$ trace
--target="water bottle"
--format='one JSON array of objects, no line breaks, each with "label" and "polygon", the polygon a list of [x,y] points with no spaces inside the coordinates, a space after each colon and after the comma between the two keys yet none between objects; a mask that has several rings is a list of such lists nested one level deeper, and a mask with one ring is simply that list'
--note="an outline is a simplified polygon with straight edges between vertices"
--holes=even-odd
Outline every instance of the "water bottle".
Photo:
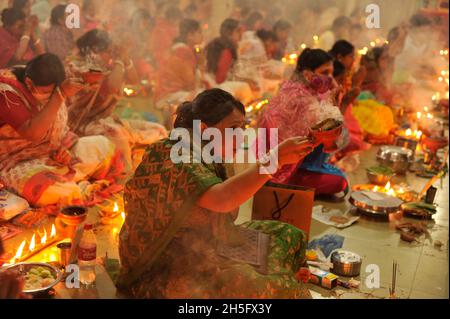
[{"label": "water bottle", "polygon": [[78,252],[78,264],[80,271],[80,280],[81,284],[88,286],[94,284],[96,277],[95,269],[96,261],[96,257],[97,243],[95,235],[93,231],[93,226],[90,224],[86,224],[84,227],[84,231],[79,245]]}]

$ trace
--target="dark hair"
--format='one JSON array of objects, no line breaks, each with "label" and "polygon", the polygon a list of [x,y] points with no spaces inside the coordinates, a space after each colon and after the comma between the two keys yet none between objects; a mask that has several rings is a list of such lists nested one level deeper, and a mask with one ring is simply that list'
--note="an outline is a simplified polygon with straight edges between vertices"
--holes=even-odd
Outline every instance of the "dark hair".
[{"label": "dark hair", "polygon": [[60,19],[64,17],[65,16],[65,12],[67,5],[63,4],[59,4],[61,5],[57,5],[52,9],[51,14],[51,16],[50,21],[52,26],[58,25]]},{"label": "dark hair", "polygon": [[286,20],[280,19],[274,24],[273,29],[274,32],[280,31],[284,31],[288,30],[292,28],[292,24]]},{"label": "dark hair", "polygon": [[17,11],[21,11],[21,13],[26,5],[30,0],[13,0],[11,8]]},{"label": "dark hair", "polygon": [[336,60],[334,60],[333,65],[334,69],[333,73],[333,77],[336,78],[345,74],[345,66],[340,62]]},{"label": "dark hair", "polygon": [[393,27],[389,32],[387,38],[388,42],[392,42],[398,39],[398,38],[400,34],[400,28],[398,27]]},{"label": "dark hair", "polygon": [[226,38],[230,36],[240,25],[239,21],[234,19],[229,18],[225,20],[224,20],[221,25],[220,28],[220,36],[224,38]]},{"label": "dark hair", "polygon": [[17,78],[20,82],[24,83],[26,78],[30,78],[34,85],[39,86],[47,86],[53,84],[59,86],[66,78],[65,70],[63,64],[57,55],[49,53],[45,53],[34,58],[27,63],[25,67],[18,67],[13,69],[13,73],[15,74]]},{"label": "dark hair", "polygon": [[106,31],[99,30],[97,29],[93,29],[82,36],[78,39],[76,43],[81,55],[84,56],[91,52],[99,53],[105,51],[110,47],[112,43],[111,39],[109,35]]},{"label": "dark hair", "polygon": [[375,47],[364,56],[363,56],[362,60],[367,63],[374,63],[378,68],[379,64],[379,61],[385,50],[385,47]]},{"label": "dark hair", "polygon": [[427,26],[432,24],[431,20],[425,16],[424,16],[421,14],[415,14],[410,18],[409,22],[412,27],[418,27]]},{"label": "dark hair", "polygon": [[208,71],[214,73],[217,71],[219,60],[223,50],[229,49],[232,53],[233,63],[238,59],[236,45],[229,39],[230,35],[240,26],[239,21],[232,19],[226,19],[222,24],[220,30],[220,34],[221,36],[213,40],[207,45],[206,49],[207,67]]},{"label": "dark hair", "polygon": [[266,29],[261,29],[256,32],[257,37],[263,42],[270,41],[270,40],[275,42],[279,40],[278,39],[276,35],[273,31],[265,30]]},{"label": "dark hair", "polygon": [[344,57],[354,52],[355,49],[353,45],[349,42],[345,40],[338,40],[333,46],[329,53],[332,57],[336,59],[340,56]]},{"label": "dark hair", "polygon": [[345,16],[341,16],[339,17],[338,17],[333,21],[332,28],[334,30],[338,28],[343,27],[350,24],[351,26],[351,19]]},{"label": "dark hair", "polygon": [[19,11],[9,8],[2,10],[1,19],[2,23],[4,27],[10,27],[14,25],[17,21],[24,20],[25,18],[25,14],[21,11]]},{"label": "dark hair", "polygon": [[254,11],[250,13],[245,22],[246,27],[249,29],[253,28],[254,24],[258,21],[263,20],[263,17],[261,13],[257,11]]},{"label": "dark hair", "polygon": [[232,113],[235,108],[240,112],[245,115],[245,108],[243,104],[232,96],[231,94],[223,90],[216,88],[212,89],[201,92],[192,102],[185,102],[179,106],[176,113],[177,115],[174,125],[175,128],[193,128],[193,120],[199,120],[209,126],[215,125]]},{"label": "dark hair", "polygon": [[301,72],[305,70],[309,70],[314,71],[322,65],[333,60],[332,56],[325,51],[321,49],[312,49],[306,48],[301,54],[298,60],[296,71],[297,73]]},{"label": "dark hair", "polygon": [[197,20],[191,19],[184,19],[180,22],[179,29],[179,35],[175,42],[181,42],[186,43],[187,39],[187,36],[191,33],[198,31],[201,27],[200,24]]}]

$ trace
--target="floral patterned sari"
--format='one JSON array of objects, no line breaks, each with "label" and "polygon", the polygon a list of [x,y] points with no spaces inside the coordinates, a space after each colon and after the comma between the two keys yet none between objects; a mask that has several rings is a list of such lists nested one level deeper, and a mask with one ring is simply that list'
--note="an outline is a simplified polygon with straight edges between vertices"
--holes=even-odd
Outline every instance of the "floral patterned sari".
[{"label": "floral patterned sari", "polygon": [[135,298],[168,298],[172,299],[189,298],[310,298],[309,291],[296,280],[295,276],[304,261],[306,244],[306,237],[303,232],[290,225],[269,221],[251,222],[242,226],[258,230],[270,235],[270,249],[268,259],[268,273],[264,275],[258,272],[250,265],[233,261],[219,256],[216,251],[218,241],[231,241],[235,236],[237,227],[233,224],[231,215],[214,213],[196,205],[197,199],[212,186],[223,181],[222,170],[214,165],[200,164],[174,164],[170,158],[172,141],[164,140],[149,147],[143,161],[126,187],[124,197],[127,216],[124,226],[121,231],[119,249],[122,266],[118,281],[118,286]]}]

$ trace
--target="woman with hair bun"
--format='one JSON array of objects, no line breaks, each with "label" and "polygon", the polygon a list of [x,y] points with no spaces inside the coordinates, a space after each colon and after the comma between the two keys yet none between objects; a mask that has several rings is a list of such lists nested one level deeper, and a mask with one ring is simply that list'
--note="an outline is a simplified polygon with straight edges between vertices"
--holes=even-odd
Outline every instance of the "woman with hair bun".
[{"label": "woman with hair bun", "polygon": [[[175,138],[163,140],[149,147],[142,162],[125,188],[124,197],[127,218],[120,234],[119,251],[122,266],[117,285],[122,291],[135,298],[170,299],[222,298],[226,299],[281,298],[310,298],[309,292],[301,281],[308,279],[309,272],[302,267],[305,261],[306,236],[302,231],[290,225],[274,221],[255,221],[239,226],[233,225],[237,209],[257,192],[271,177],[263,172],[266,167],[263,161],[250,165],[244,172],[228,178],[223,164],[209,162],[203,159],[197,164],[189,160],[203,151],[203,142],[197,151],[193,139],[183,144],[189,148],[184,162],[175,161],[172,154],[177,154],[176,145],[183,141]],[[225,136],[225,130],[240,128],[245,124],[245,107],[230,94],[220,89],[211,89],[201,93],[191,102],[184,103],[178,108],[173,137],[186,131],[188,136],[194,136],[193,120],[199,121],[201,132],[208,128],[215,128]],[[248,247],[242,233],[250,230],[256,234],[265,233],[271,238],[267,256],[260,259],[267,260],[267,269],[255,268],[241,258],[237,260],[224,256],[222,247]],[[307,138],[293,137],[278,145],[278,167],[298,162],[312,150],[312,145]],[[227,156],[224,147],[217,155],[224,162]],[[256,243],[247,250],[256,251]],[[237,147],[236,143],[233,147],[235,154]]]},{"label": "woman with hair bun", "polygon": [[[258,126],[264,128],[278,128],[278,135],[281,140],[295,136],[308,136],[315,125],[332,118],[337,122],[343,122],[343,117],[336,100],[337,86],[333,78],[333,58],[326,52],[320,49],[311,49],[307,48],[302,53],[298,60],[296,69],[291,79],[283,84],[278,94],[270,102]],[[275,175],[273,181],[277,183],[297,185],[316,189],[316,195],[334,195],[348,190],[348,183],[343,172],[329,164],[330,152],[334,152],[346,145],[345,134],[333,141],[335,145],[334,149],[325,151],[324,145],[317,145],[312,153],[303,160],[295,164],[285,167]]]}]

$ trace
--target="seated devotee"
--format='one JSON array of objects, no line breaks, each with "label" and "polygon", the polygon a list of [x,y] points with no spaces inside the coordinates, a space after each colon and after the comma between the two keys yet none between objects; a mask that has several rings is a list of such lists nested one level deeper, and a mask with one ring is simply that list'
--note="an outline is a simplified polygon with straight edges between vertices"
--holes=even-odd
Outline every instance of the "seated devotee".
[{"label": "seated devotee", "polygon": [[114,115],[115,108],[122,95],[125,82],[132,83],[138,78],[132,61],[130,57],[130,48],[125,45],[130,41],[124,38],[122,42],[113,43],[107,32],[95,29],[88,32],[76,41],[79,52],[78,56],[68,57],[66,66],[69,77],[83,82],[85,86],[79,93],[68,101],[69,115],[69,124],[71,129],[81,136],[92,135],[103,135],[108,137],[120,150],[126,173],[131,173],[133,166],[133,151],[136,146],[148,145],[161,138],[166,137],[166,131],[161,125],[139,120],[121,120]]},{"label": "seated devotee", "polygon": [[[309,134],[314,126],[328,119],[334,119],[338,121],[343,121],[343,117],[337,105],[335,94],[336,85],[333,79],[333,58],[326,52],[320,49],[310,49],[306,48],[302,53],[298,60],[296,69],[291,79],[282,85],[279,92],[270,102],[260,120],[259,127],[266,128],[278,128],[278,135],[281,140],[295,136],[304,136]],[[338,169],[328,164],[329,154],[325,152],[324,146],[319,144],[312,153],[301,162],[285,167],[275,175],[273,181],[279,183],[315,188],[317,195],[333,195],[345,191],[348,187],[348,183],[343,173]],[[332,149],[339,150],[345,143],[344,135],[340,137],[336,136],[332,142],[336,145]]]},{"label": "seated devotee", "polygon": [[273,60],[273,56],[277,50],[278,40],[274,32],[262,29],[256,32],[256,38],[248,37],[242,40],[239,47],[238,55],[239,59],[235,71],[235,76],[249,82],[253,90],[258,92],[262,95],[268,92],[273,93],[277,90],[285,69],[285,65],[280,61]]},{"label": "seated devotee", "polygon": [[190,96],[194,96],[196,92],[203,84],[198,73],[198,58],[195,52],[195,47],[203,42],[203,37],[202,30],[199,21],[188,19],[184,19],[180,24],[179,31],[179,35],[172,47],[170,55],[166,65],[158,70],[158,77],[155,92],[155,101],[160,102],[164,104],[168,101],[173,101],[175,102],[185,100]]},{"label": "seated devotee", "polygon": [[50,22],[51,26],[42,36],[42,44],[46,52],[56,54],[63,62],[67,56],[71,54],[74,47],[74,38],[72,33],[70,29],[66,27],[66,15],[65,11],[67,6],[65,5],[57,5],[52,9],[51,14]]},{"label": "seated devotee", "polygon": [[58,57],[52,54],[44,54],[32,59],[26,66],[0,72],[0,178],[2,184],[27,200],[31,205],[40,206],[56,204],[69,205],[75,200],[83,200],[82,192],[77,183],[90,178],[103,179],[107,177],[112,179],[121,174],[119,157],[115,147],[105,136],[92,136],[80,138],[69,130],[67,123],[68,114],[65,101],[72,96],[80,89],[80,85],[66,80],[65,68]]},{"label": "seated devotee", "polygon": [[318,45],[320,49],[329,50],[337,40],[344,39],[349,39],[350,33],[349,34],[352,24],[351,19],[345,16],[340,16],[334,20],[332,25],[330,29],[326,31],[319,36],[319,43]]},{"label": "seated devotee", "polygon": [[33,3],[32,0],[12,0],[11,3],[11,8],[16,11],[21,12],[25,15],[26,18],[29,18],[31,16],[32,12],[32,7]]},{"label": "seated devotee", "polygon": [[[137,9],[133,13],[129,22],[129,27],[123,27],[118,30],[119,36],[126,37],[129,41],[129,46],[133,48],[130,53],[130,57],[136,67],[136,70],[138,74],[139,80],[145,80],[150,81],[154,80],[155,74],[155,68],[154,70],[151,48],[149,42],[151,40],[150,36],[153,28],[153,20],[149,12],[144,9]],[[125,42],[125,37],[121,42]]]},{"label": "seated devotee", "polygon": [[291,23],[285,20],[279,20],[273,25],[273,30],[278,40],[278,47],[276,51],[272,57],[277,60],[281,60],[287,53],[293,52],[294,48],[291,41],[290,34],[292,30],[292,26]]},{"label": "seated devotee", "polygon": [[37,25],[28,19],[28,20],[23,12],[13,9],[4,9],[1,15],[2,25],[0,28],[0,69],[9,66],[26,62],[32,59],[36,54],[40,54],[44,52],[39,39],[36,36],[36,29]]},{"label": "seated devotee", "polygon": [[[261,172],[261,164],[252,164],[243,172],[229,178],[222,163],[238,149],[236,142],[232,145],[234,152],[222,151],[214,155],[221,159],[215,163],[205,160],[198,163],[191,163],[190,159],[203,150],[192,146],[191,139],[180,141],[186,148],[185,161],[175,161],[171,154],[178,152],[177,140],[165,139],[147,148],[147,154],[131,180],[127,183],[124,194],[125,208],[127,216],[120,234],[119,250],[122,269],[117,282],[120,291],[134,298],[174,299],[181,298],[191,299],[200,298],[312,298],[302,281],[308,278],[309,272],[303,268],[307,238],[302,231],[290,225],[274,221],[253,221],[237,227],[233,222],[239,207],[256,193],[271,177]],[[183,103],[178,109],[174,132],[194,134],[193,120],[200,121],[201,130],[209,128],[218,130],[225,137],[225,130],[240,128],[245,124],[245,107],[228,93],[219,89],[211,89],[201,93],[191,102]],[[232,247],[247,251],[257,249],[241,236],[242,232],[250,230],[267,234],[270,238],[270,247],[267,256],[267,269],[257,269],[244,261],[224,257],[221,247]],[[278,167],[299,162],[312,150],[312,143],[306,138],[296,137],[279,144]]]},{"label": "seated devotee", "polygon": [[101,27],[101,21],[98,16],[99,12],[99,8],[97,2],[93,0],[84,0],[82,8],[81,25],[84,33]]},{"label": "seated devotee", "polygon": [[178,34],[178,28],[183,16],[181,11],[175,6],[171,6],[166,9],[163,17],[157,17],[153,28],[151,32],[150,41],[150,46],[152,50],[154,60],[155,60],[156,67],[161,67],[165,66],[170,54],[173,43]]},{"label": "seated devotee", "polygon": [[243,35],[243,39],[252,38],[256,37],[256,31],[261,29],[263,26],[264,19],[263,15],[259,12],[258,11],[254,11],[249,14],[247,18],[243,23],[244,31]]},{"label": "seated devotee", "polygon": [[361,88],[364,91],[370,91],[376,98],[378,100],[382,102],[389,103],[392,97],[391,92],[388,88],[387,83],[389,82],[385,75],[389,74],[388,62],[387,47],[375,47],[362,57],[361,61],[361,65],[366,69],[366,75],[362,83]]},{"label": "seated devotee", "polygon": [[363,131],[360,127],[358,122],[353,115],[353,108],[352,106],[361,91],[359,87],[348,87],[348,79],[346,66],[335,59],[333,67],[334,69],[333,76],[340,88],[340,93],[338,101],[341,111],[344,115],[344,123],[349,135],[349,142],[347,146],[334,155],[334,159],[338,160],[349,153],[368,149],[370,145],[364,142],[364,135]]},{"label": "seated devotee", "polygon": [[237,49],[242,36],[242,34],[239,21],[232,19],[226,19],[222,24],[220,30],[220,37],[213,40],[206,46],[207,67],[207,71],[214,75],[215,84],[220,84],[226,81],[233,66],[237,61]]}]

